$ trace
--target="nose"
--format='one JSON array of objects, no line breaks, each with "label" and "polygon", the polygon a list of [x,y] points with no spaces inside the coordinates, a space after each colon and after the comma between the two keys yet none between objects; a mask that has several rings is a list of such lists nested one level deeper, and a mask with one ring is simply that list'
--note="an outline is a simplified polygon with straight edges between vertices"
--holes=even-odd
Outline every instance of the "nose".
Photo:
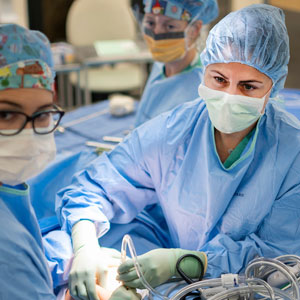
[{"label": "nose", "polygon": [[24,128],[25,129],[32,129],[33,128],[32,125],[32,121],[31,121],[27,122],[27,123]]},{"label": "nose", "polygon": [[155,34],[159,34],[164,33],[164,31],[161,25],[157,24],[156,26],[155,24],[154,30],[153,30]]},{"label": "nose", "polygon": [[165,30],[163,25],[161,21],[160,23],[160,20],[157,18],[155,21],[154,27],[153,30],[154,33],[157,34],[165,33]]},{"label": "nose", "polygon": [[243,94],[237,85],[235,84],[230,83],[226,88],[225,90],[224,88],[224,92],[225,92],[232,95],[243,95]]}]

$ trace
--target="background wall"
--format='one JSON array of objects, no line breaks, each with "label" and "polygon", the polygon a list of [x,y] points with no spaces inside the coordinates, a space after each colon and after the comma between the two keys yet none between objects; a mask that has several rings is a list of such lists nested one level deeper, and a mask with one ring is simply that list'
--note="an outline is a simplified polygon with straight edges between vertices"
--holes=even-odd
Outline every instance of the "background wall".
[{"label": "background wall", "polygon": [[0,22],[3,23],[16,23],[21,25],[25,27],[28,27],[28,21],[27,4],[27,0],[0,0]]},{"label": "background wall", "polygon": [[[13,16],[3,12],[6,4],[9,2],[17,16],[16,22],[25,26],[28,24],[30,28],[43,31],[49,38],[51,42],[61,41],[65,40],[65,22],[68,10],[74,0],[0,0],[0,22],[4,22]],[[300,35],[300,0],[218,0],[220,8],[220,15],[218,19],[212,23],[212,26],[219,20],[231,11],[253,3],[268,3],[283,8],[286,16],[286,22],[290,38],[291,57],[289,67],[289,74],[286,83],[287,88],[300,88],[298,70],[300,67],[300,39],[298,38]],[[137,4],[142,5],[143,0],[131,0],[132,4]],[[28,8],[28,15],[27,12],[27,6]]]}]

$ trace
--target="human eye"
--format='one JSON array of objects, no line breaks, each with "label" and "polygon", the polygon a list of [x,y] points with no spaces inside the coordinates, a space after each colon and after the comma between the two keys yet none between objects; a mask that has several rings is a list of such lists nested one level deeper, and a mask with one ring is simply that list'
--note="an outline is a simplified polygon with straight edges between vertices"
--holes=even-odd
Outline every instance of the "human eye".
[{"label": "human eye", "polygon": [[18,115],[18,113],[16,113],[8,111],[0,111],[0,118],[1,122],[10,122],[15,119]]},{"label": "human eye", "polygon": [[164,26],[166,31],[169,32],[177,32],[182,31],[180,25],[173,21],[169,21],[165,23]]},{"label": "human eye", "polygon": [[220,84],[221,84],[226,82],[224,78],[218,76],[214,76],[215,81]]},{"label": "human eye", "polygon": [[153,28],[155,26],[155,22],[154,21],[150,19],[147,19],[143,21],[144,28],[145,27],[150,29]]},{"label": "human eye", "polygon": [[253,85],[245,83],[244,85],[243,83],[243,87],[245,91],[251,91],[256,89],[257,88]]},{"label": "human eye", "polygon": [[47,121],[48,121],[51,116],[51,112],[42,112],[38,113],[35,117],[36,121],[40,122]]},{"label": "human eye", "polygon": [[177,27],[171,24],[168,24],[166,27],[168,31],[174,31],[176,28]]}]

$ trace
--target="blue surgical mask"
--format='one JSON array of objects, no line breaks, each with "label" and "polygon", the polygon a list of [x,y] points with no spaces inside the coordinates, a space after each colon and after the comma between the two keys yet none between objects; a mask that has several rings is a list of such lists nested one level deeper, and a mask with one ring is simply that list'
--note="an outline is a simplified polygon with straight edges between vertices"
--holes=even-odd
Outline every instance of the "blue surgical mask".
[{"label": "blue surgical mask", "polygon": [[221,132],[229,134],[241,131],[249,127],[259,119],[263,113],[263,109],[267,93],[263,98],[257,98],[240,95],[232,95],[225,92],[212,89],[200,84],[198,91],[200,97],[205,101],[210,119],[215,128]]}]

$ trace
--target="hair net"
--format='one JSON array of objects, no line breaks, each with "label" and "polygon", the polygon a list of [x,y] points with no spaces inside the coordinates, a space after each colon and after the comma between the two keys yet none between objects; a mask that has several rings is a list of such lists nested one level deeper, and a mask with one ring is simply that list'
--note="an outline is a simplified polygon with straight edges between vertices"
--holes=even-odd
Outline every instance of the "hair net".
[{"label": "hair net", "polygon": [[270,96],[273,97],[283,88],[288,71],[289,53],[289,40],[287,30],[285,24],[285,19],[283,11],[279,8],[270,5],[262,4],[258,4],[249,6],[235,12],[230,13],[214,26],[210,32],[206,42],[206,47],[201,55],[201,60],[204,66],[216,63],[222,63],[239,62],[253,67],[271,78],[273,82],[273,88]]},{"label": "hair net", "polygon": [[29,30],[21,26],[14,24],[0,24],[0,89],[24,87],[33,87],[51,89],[55,74],[53,67],[53,60],[49,41],[45,35],[38,31]]},{"label": "hair net", "polygon": [[[203,25],[209,23],[217,17],[219,12],[218,5],[216,0],[144,0],[145,8],[145,12],[149,13],[153,12],[163,14],[172,18],[181,20],[185,20],[189,21],[195,18],[203,21]],[[154,9],[159,6],[159,11],[157,12]]]}]

